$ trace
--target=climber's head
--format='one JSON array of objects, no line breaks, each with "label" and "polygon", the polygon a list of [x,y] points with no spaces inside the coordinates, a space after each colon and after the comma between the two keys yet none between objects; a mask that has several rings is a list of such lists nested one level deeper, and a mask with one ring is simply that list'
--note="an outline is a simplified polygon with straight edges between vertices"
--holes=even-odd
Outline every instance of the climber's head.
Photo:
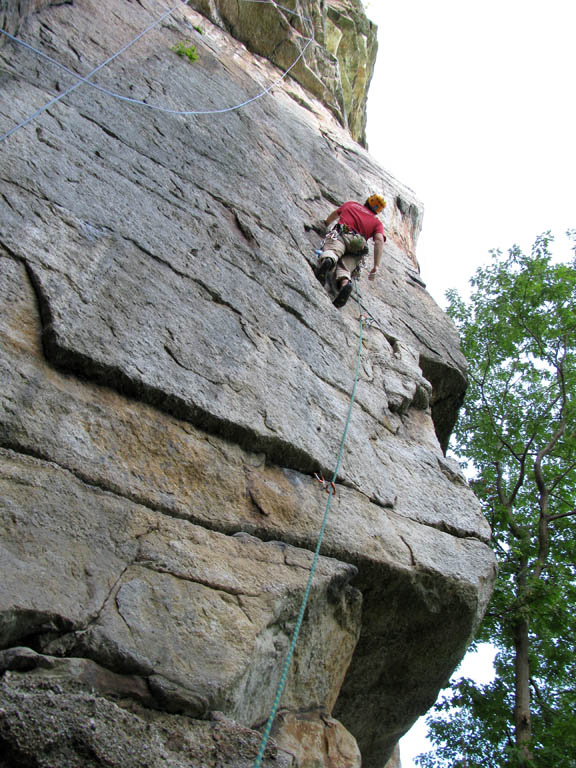
[{"label": "climber's head", "polygon": [[386,202],[382,196],[378,194],[372,194],[366,199],[365,206],[370,210],[377,215],[386,207]]}]

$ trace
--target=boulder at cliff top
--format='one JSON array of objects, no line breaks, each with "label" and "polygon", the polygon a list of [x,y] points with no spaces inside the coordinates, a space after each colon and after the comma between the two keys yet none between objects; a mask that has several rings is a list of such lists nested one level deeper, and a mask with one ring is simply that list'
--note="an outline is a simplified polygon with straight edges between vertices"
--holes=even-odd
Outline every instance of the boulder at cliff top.
[{"label": "boulder at cliff top", "polygon": [[[366,112],[367,93],[373,72],[377,49],[376,26],[366,17],[361,0],[329,0],[326,4],[311,0],[295,0],[290,8],[272,3],[263,5],[229,0],[194,0],[191,5],[216,23],[226,29],[252,51],[265,57],[285,71],[290,68],[291,76],[327,106],[339,121],[348,128],[355,139],[365,146]],[[307,56],[300,58],[304,50]]]},{"label": "boulder at cliff top", "polygon": [[[297,767],[304,744],[320,744],[324,728],[337,717],[335,746],[353,766],[359,746],[363,766],[382,768],[400,736],[431,703],[462,655],[487,603],[495,570],[487,526],[458,466],[442,452],[465,387],[464,366],[453,327],[420,285],[413,258],[422,212],[412,193],[380,169],[312,93],[288,78],[261,99],[224,114],[182,116],[130,104],[83,85],[2,143],[2,217],[0,221],[0,412],[2,560],[8,575],[0,593],[0,632],[6,653],[0,730],[16,765],[44,765],[34,754],[51,742],[49,719],[41,712],[50,698],[57,729],[83,732],[74,754],[74,739],[61,743],[57,765],[89,766],[88,750],[120,765],[127,740],[150,723],[156,759],[237,767],[253,747],[272,700],[308,576],[326,499],[313,474],[332,475],[349,405],[358,344],[358,307],[352,302],[339,313],[314,277],[315,222],[344,200],[382,189],[389,202],[384,219],[388,238],[380,280],[360,283],[361,299],[378,324],[365,329],[356,401],[316,577],[284,698],[282,728],[275,732]],[[174,109],[219,109],[247,101],[279,78],[281,72],[230,36],[221,4],[210,4],[217,25],[185,6],[97,74],[96,82],[111,91]],[[45,8],[10,23],[29,41],[68,67],[87,74],[160,15],[156,2],[93,2]],[[76,81],[71,75],[8,42],[0,50],[5,70],[0,130],[6,129]],[[182,39],[193,39],[200,57],[193,65],[170,50]],[[225,746],[215,758],[206,746],[216,732]],[[26,735],[13,715],[25,699]],[[237,760],[229,749],[231,734],[241,732]],[[268,19],[272,9],[252,9],[250,19]],[[93,731],[85,730],[90,706],[95,710]],[[178,755],[166,752],[173,743],[185,744]],[[88,696],[86,679],[101,681]]]}]

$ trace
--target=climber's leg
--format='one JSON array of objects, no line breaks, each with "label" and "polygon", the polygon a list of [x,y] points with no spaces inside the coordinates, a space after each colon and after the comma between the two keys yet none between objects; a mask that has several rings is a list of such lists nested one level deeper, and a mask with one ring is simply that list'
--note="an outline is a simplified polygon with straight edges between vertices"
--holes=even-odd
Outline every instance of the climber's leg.
[{"label": "climber's leg", "polygon": [[326,240],[320,258],[320,263],[315,272],[317,279],[324,285],[329,272],[334,268],[340,257],[344,255],[345,250],[345,246],[341,238],[337,236]]}]

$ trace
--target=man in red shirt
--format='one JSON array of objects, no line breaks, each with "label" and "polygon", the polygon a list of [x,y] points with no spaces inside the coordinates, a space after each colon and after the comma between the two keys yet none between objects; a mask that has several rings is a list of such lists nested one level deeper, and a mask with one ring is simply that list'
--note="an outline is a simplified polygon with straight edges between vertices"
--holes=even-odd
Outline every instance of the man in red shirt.
[{"label": "man in red shirt", "polygon": [[328,227],[337,221],[336,227],[330,230],[324,242],[320,265],[315,274],[323,284],[331,270],[335,269],[336,284],[339,290],[333,304],[339,308],[344,306],[352,291],[352,273],[360,263],[367,250],[367,241],[372,238],[374,242],[374,260],[369,279],[374,280],[381,261],[383,245],[385,241],[384,229],[378,215],[387,204],[379,194],[371,194],[364,204],[352,201],[346,202],[328,216],[324,223]]}]

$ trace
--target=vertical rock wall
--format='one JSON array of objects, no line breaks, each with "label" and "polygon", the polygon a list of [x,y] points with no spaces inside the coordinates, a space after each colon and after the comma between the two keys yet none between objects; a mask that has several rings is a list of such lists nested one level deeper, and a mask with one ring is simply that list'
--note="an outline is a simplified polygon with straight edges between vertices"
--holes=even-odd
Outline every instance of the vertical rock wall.
[{"label": "vertical rock wall", "polygon": [[[389,202],[384,218],[388,238],[380,281],[360,283],[361,300],[378,323],[364,331],[357,396],[319,564],[265,765],[382,768],[414,719],[428,708],[462,655],[488,600],[494,573],[488,528],[459,468],[442,453],[465,388],[464,365],[453,328],[423,288],[413,261],[422,212],[412,194],[374,162],[334,116],[334,101],[349,99],[342,84],[325,97],[289,78],[258,98],[283,72],[230,35],[248,19],[298,40],[298,24],[268,7],[231,4],[224,22],[224,0],[196,10],[184,6],[98,73],[94,81],[103,88],[149,105],[126,102],[84,84],[1,143],[0,306],[0,559],[5,578],[0,589],[0,741],[6,766],[251,766],[274,695],[307,580],[327,497],[313,476],[333,472],[350,400],[359,336],[358,306],[352,302],[339,312],[312,273],[318,241],[312,225],[344,200],[381,190]],[[85,0],[73,3],[26,6],[26,20],[10,17],[22,38],[71,70],[86,75],[166,11],[156,0]],[[0,126],[2,133],[77,82],[70,73],[10,41],[0,48],[3,69]],[[308,5],[317,25],[345,3]],[[193,64],[171,51],[180,42],[194,43],[199,57]],[[321,82],[318,51],[305,64]]]}]

